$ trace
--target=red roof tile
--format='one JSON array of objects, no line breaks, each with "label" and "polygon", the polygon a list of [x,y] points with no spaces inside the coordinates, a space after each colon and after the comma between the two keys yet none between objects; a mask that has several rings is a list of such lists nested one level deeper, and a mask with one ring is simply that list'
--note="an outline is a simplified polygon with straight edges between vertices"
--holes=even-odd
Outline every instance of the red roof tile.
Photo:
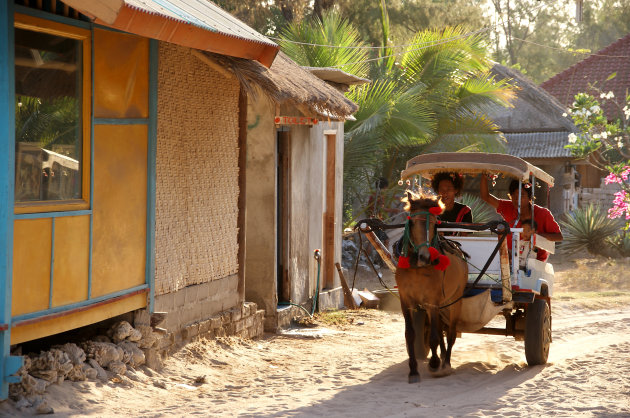
[{"label": "red roof tile", "polygon": [[[593,85],[605,92],[613,91],[615,96],[612,100],[622,104],[630,90],[630,34],[625,36],[585,59],[577,63],[541,84],[542,88],[558,99],[562,104],[568,107],[573,103],[575,94],[582,92],[588,92],[595,95],[599,100],[599,93],[589,89],[589,85]],[[611,102],[602,106],[609,120],[619,117],[619,111]],[[606,82],[606,78],[613,73],[617,73],[614,78]]]}]

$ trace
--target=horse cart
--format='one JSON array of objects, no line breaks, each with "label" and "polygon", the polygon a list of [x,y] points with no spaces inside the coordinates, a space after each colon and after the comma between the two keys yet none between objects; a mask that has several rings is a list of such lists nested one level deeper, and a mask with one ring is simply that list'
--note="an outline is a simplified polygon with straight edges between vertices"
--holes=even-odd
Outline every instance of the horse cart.
[{"label": "horse cart", "polygon": [[[539,365],[547,362],[551,340],[551,299],[553,295],[554,271],[551,264],[536,259],[535,252],[519,263],[519,250],[523,228],[517,227],[520,214],[520,197],[517,220],[510,224],[500,219],[486,224],[437,222],[430,227],[439,238],[448,235],[448,241],[455,241],[465,255],[468,266],[468,279],[463,293],[457,298],[461,300],[461,309],[456,329],[457,333],[475,333],[510,336],[524,341],[526,359],[529,365]],[[418,156],[408,161],[405,169],[401,174],[401,180],[411,190],[421,191],[428,189],[427,181],[439,172],[455,172],[470,176],[483,175],[495,179],[499,176],[519,180],[519,197],[522,187],[530,187],[535,196],[536,184],[545,183],[549,188],[553,186],[554,179],[542,170],[515,156],[481,153],[436,153]],[[415,359],[425,359],[429,350],[430,337],[428,311],[420,302],[411,314],[415,346]],[[370,219],[359,222],[359,226],[390,269],[396,271],[399,260],[381,243],[374,233],[377,228],[403,228],[404,224],[388,226]],[[527,246],[554,253],[554,243],[533,233]],[[460,300],[452,300],[444,303],[440,308],[451,305]],[[426,235],[429,242],[429,223],[427,219]],[[415,215],[409,213],[408,220]],[[407,326],[406,337],[410,333]]]}]

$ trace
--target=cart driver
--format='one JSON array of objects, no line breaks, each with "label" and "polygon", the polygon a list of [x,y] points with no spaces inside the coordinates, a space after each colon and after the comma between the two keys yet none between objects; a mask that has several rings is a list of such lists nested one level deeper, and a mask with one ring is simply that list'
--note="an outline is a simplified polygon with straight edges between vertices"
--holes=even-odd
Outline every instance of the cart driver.
[{"label": "cart driver", "polygon": [[[534,204],[534,212],[532,217],[532,192],[531,187],[521,187],[521,202],[520,219],[516,227],[521,227],[521,221],[533,218],[536,225],[536,233],[552,242],[558,242],[563,240],[563,236],[559,226],[552,214],[549,210],[538,205]],[[513,227],[514,223],[518,216],[518,202],[519,198],[518,194],[519,184],[519,180],[513,180],[509,186],[509,200],[503,199],[499,199],[489,193],[489,190],[486,176],[482,176],[480,186],[480,197],[489,204]],[[546,261],[549,255],[547,251],[539,249],[537,255],[537,259],[541,261]],[[508,236],[508,247],[511,251],[511,236]]]},{"label": "cart driver", "polygon": [[435,175],[432,180],[431,185],[436,194],[439,195],[445,206],[444,212],[439,217],[440,220],[448,222],[459,222],[472,223],[472,213],[470,207],[461,203],[456,202],[455,198],[461,195],[464,182],[462,175],[458,173],[440,172]]}]

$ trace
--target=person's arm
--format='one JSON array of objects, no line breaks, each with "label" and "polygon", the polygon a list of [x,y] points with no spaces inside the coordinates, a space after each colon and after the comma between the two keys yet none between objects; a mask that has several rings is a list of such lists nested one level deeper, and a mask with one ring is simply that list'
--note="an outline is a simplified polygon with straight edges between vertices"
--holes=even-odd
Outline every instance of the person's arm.
[{"label": "person's arm", "polygon": [[563,241],[563,236],[561,232],[556,232],[558,233],[536,233],[539,235],[549,240],[549,241],[558,242]]},{"label": "person's arm", "polygon": [[549,210],[545,209],[542,213],[544,219],[543,222],[543,228],[544,232],[537,232],[537,234],[549,240],[549,241],[558,242],[563,241],[563,235],[560,228],[553,215]]},{"label": "person's arm", "polygon": [[482,173],[480,181],[480,196],[482,200],[491,205],[494,209],[498,209],[499,205],[499,201],[496,197],[489,193],[488,180],[485,174]]}]

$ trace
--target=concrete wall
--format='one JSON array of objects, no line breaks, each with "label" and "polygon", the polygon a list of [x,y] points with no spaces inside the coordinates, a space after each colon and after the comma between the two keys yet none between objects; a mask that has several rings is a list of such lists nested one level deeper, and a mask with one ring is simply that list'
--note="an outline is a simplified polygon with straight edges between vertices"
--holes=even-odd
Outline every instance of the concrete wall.
[{"label": "concrete wall", "polygon": [[[322,122],[314,127],[297,126],[291,127],[291,204],[289,270],[291,285],[291,296],[293,301],[305,302],[314,296],[317,282],[317,263],[314,257],[314,249],[323,249],[324,212],[326,207],[326,175],[328,168],[326,164],[327,144],[325,133],[337,132],[335,167],[335,217],[336,221],[334,257],[335,262],[341,262],[341,242],[343,191],[342,187],[343,175],[343,124],[339,122]],[[323,267],[320,276],[320,289],[327,293],[334,293],[320,298],[319,309],[338,308],[342,306],[343,296],[339,287],[339,280],[335,269],[333,286],[324,289],[324,274]]]},{"label": "concrete wall", "polygon": [[266,328],[273,328],[276,321],[277,298],[276,291],[276,161],[276,135],[274,121],[275,107],[261,92],[256,98],[248,97],[247,121],[246,201],[245,226],[246,230],[245,247],[245,299],[256,303],[258,307],[265,310]]},{"label": "concrete wall", "polygon": [[[341,229],[343,162],[343,124],[338,122],[324,122],[312,127],[304,126],[283,127],[289,130],[289,174],[288,269],[290,302],[308,305],[315,293],[317,278],[317,263],[313,256],[315,249],[323,249],[323,213],[325,208],[326,142],[324,131],[337,130],[335,185],[336,189],[335,216],[337,220],[335,239],[335,261],[341,261]],[[291,316],[300,312],[299,308],[291,307],[278,310],[277,279],[277,233],[279,227],[276,216],[277,188],[276,160],[277,156],[277,129],[273,120],[276,113],[275,106],[261,94],[254,100],[251,96],[248,101],[246,209],[245,296],[266,311],[265,329],[274,330],[287,324]],[[320,299],[320,309],[341,307],[343,303],[343,297],[336,272],[334,284],[330,289],[324,289]],[[300,115],[299,110],[292,108],[282,108],[279,112],[283,115]],[[323,271],[320,275],[320,289],[324,283]]]}]

